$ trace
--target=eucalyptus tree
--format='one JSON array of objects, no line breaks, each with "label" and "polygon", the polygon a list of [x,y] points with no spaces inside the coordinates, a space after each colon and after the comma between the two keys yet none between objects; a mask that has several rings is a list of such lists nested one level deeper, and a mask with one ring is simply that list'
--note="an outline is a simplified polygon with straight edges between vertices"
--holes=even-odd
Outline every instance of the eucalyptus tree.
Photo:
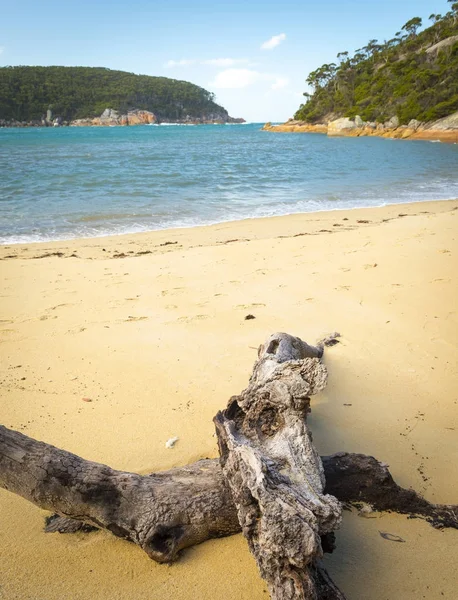
[{"label": "eucalyptus tree", "polygon": [[414,17],[405,23],[405,24],[401,29],[405,31],[409,34],[410,37],[415,37],[418,29],[422,26],[422,19],[419,17]]}]

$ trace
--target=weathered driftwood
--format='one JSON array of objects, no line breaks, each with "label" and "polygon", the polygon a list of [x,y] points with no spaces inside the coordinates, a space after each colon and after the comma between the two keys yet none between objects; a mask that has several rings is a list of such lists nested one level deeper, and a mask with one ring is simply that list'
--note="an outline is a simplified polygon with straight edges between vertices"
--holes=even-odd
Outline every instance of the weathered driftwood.
[{"label": "weathered driftwood", "polygon": [[[326,482],[324,493],[331,494],[346,505],[362,505],[372,511],[385,511],[408,515],[412,518],[421,518],[437,529],[450,528],[458,529],[458,505],[431,504],[414,490],[400,487],[394,480],[386,464],[381,463],[373,457],[361,454],[342,452],[326,456],[321,456]],[[205,475],[208,481],[213,477],[208,503],[211,509],[219,505],[211,500],[217,494],[221,494],[221,501],[228,510],[221,517],[228,518],[226,532],[217,536],[230,535],[241,530],[237,517],[235,505],[226,505],[232,500],[226,485],[222,485],[221,467],[219,459],[207,460],[191,465],[205,467]],[[53,514],[46,519],[45,532],[72,533],[78,531],[89,531],[98,529],[83,522]],[[331,539],[327,538],[328,544],[323,544],[323,552],[333,552],[334,546]],[[165,477],[170,475],[172,480],[181,469],[161,473]],[[197,477],[201,471],[200,468],[195,471]],[[367,515],[367,510],[362,514]]]},{"label": "weathered driftwood", "polygon": [[[92,526],[106,529],[139,545],[155,560],[166,563],[176,560],[181,549],[213,538],[240,532],[239,516],[241,511],[247,515],[251,509],[248,505],[236,508],[218,460],[203,460],[188,466],[146,476],[114,470],[104,465],[92,462],[0,426],[0,486],[24,497],[42,508],[56,512],[61,516],[49,519],[47,531],[71,531]],[[323,490],[321,462],[313,449],[307,430],[303,428],[304,440],[275,435],[288,423],[296,433],[302,429],[300,422],[284,418],[281,402],[273,403],[265,396],[265,408],[253,401],[253,394],[275,391],[273,398],[291,394],[293,409],[304,415],[308,408],[308,396],[325,384],[325,369],[317,359],[322,355],[322,346],[315,348],[285,334],[276,334],[263,347],[248,388],[242,395],[231,400],[228,414],[218,421],[218,427],[227,428],[233,440],[234,455],[254,456],[254,468],[267,469],[268,477],[263,477],[269,493],[276,478],[283,491],[289,479],[300,487],[311,479],[303,510],[311,505],[313,516],[305,531],[314,546],[315,558],[308,563],[308,583],[319,592],[319,598],[328,600],[341,597],[319,561],[320,549],[315,527],[320,534],[332,529],[334,500],[329,510]],[[371,457],[357,454],[339,453],[322,459],[326,479],[325,494],[332,494],[344,502],[367,502],[377,510],[390,510],[422,516],[437,527],[458,527],[458,506],[432,505],[414,492],[397,486],[386,467]],[[280,464],[279,453],[286,451],[287,460],[292,461],[302,445],[310,460],[302,475],[293,464]],[[321,543],[323,550],[332,549],[332,535],[324,534]],[[294,524],[294,515],[289,509],[285,513],[287,522]],[[288,489],[283,503],[290,508],[291,493]],[[229,456],[228,447],[222,452],[226,466]],[[247,471],[241,490],[250,482]],[[312,358],[307,368],[301,361],[305,358]],[[259,449],[247,447],[258,442],[262,443]],[[281,468],[273,477],[273,465]],[[276,497],[265,495],[263,502]],[[246,500],[254,502],[250,491]],[[291,363],[288,358],[292,352],[295,358]],[[264,454],[264,448],[274,455]]]},{"label": "weathered driftwood", "polygon": [[[137,490],[139,509],[135,505],[127,507],[132,516],[146,506],[151,530],[155,527],[167,541],[150,556],[160,562],[170,562],[176,559],[180,550],[188,546],[202,542],[210,538],[230,535],[241,530],[230,492],[224,482],[219,459],[205,460],[183,467],[145,476],[114,470],[104,465],[91,462],[7,428],[0,426],[0,486],[23,497],[44,509],[59,512],[60,516],[48,519],[47,531],[68,533],[93,526],[106,529],[125,538],[123,525],[117,512],[111,514],[111,519],[100,519],[99,512],[104,510],[104,497],[95,490],[99,482],[93,477],[91,492],[84,497],[85,508],[80,510],[81,480],[69,466],[79,460],[80,472],[104,473],[101,482],[107,477],[114,486],[125,479],[143,480]],[[382,465],[375,458],[359,454],[340,453],[322,457],[326,482],[325,492],[333,495],[343,502],[364,502],[372,505],[375,510],[386,510],[422,516],[436,527],[458,527],[458,506],[431,504],[413,491],[401,488],[393,480],[386,465]],[[67,502],[65,507],[58,496],[62,478],[61,471],[65,471]],[[142,537],[132,532],[129,538],[137,543]],[[195,498],[197,504],[206,507],[204,512],[192,505]],[[59,467],[54,475],[52,465],[57,463]],[[192,533],[187,531],[192,518]],[[157,493],[162,486],[165,493]],[[161,503],[161,510],[154,508]],[[53,455],[53,461],[46,460]]]},{"label": "weathered driftwood", "polygon": [[322,457],[326,480],[325,492],[332,494],[338,498],[340,502],[353,504],[362,503],[369,505],[374,511],[390,511],[426,519],[432,526],[439,529],[446,528],[453,528],[458,529],[458,505],[433,504],[429,502],[413,490],[400,487],[394,480],[386,464],[380,462],[371,456],[344,452]]},{"label": "weathered driftwood", "polygon": [[204,460],[182,468],[146,476],[114,470],[107,466],[89,461],[0,426],[0,486],[22,496],[42,508],[109,531],[118,536],[135,542],[152,558],[159,562],[175,561],[180,550],[213,537],[228,535],[239,531],[239,526],[230,496],[224,484],[221,470],[216,461]]},{"label": "weathered driftwood", "polygon": [[328,577],[318,577],[316,573],[323,572],[319,563],[323,553],[321,539],[339,527],[341,520],[341,505],[335,497],[324,493],[325,479],[321,460],[312,443],[312,437],[306,422],[311,396],[325,388],[328,373],[320,358],[323,350],[308,346],[296,338],[282,334],[276,334],[260,347],[249,385],[240,396],[232,397],[226,410],[217,414],[215,422],[224,477],[229,485],[243,532],[274,600],[301,600],[327,597],[344,598]]}]

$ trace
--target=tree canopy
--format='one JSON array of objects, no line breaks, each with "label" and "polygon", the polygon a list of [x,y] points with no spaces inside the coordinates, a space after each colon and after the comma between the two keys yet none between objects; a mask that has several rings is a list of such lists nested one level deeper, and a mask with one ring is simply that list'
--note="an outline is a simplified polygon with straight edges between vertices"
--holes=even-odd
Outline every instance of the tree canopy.
[{"label": "tree canopy", "polygon": [[218,118],[225,120],[229,118],[227,111],[215,103],[213,93],[191,83],[162,77],[154,77],[113,70],[105,68],[52,66],[48,67],[19,66],[0,68],[0,119],[24,121],[40,120],[49,108],[55,116],[68,121],[78,118],[91,118],[99,115],[108,107],[124,113],[133,108],[152,111],[161,121],[177,121],[187,118]]},{"label": "tree canopy", "polygon": [[[381,42],[373,39],[364,47],[355,51],[352,57],[348,51],[339,52],[337,56],[339,64],[332,63],[323,65],[308,75],[306,82],[313,90],[312,94],[304,92],[306,100],[295,113],[295,118],[313,123],[344,116],[352,118],[359,114],[365,121],[383,122],[396,115],[402,125],[413,119],[431,121],[444,117],[458,110],[458,36],[458,2],[449,1],[450,9],[445,15],[433,14],[429,17],[432,24],[421,32],[422,18],[414,17],[405,23],[392,39]],[[441,41],[445,42],[439,47],[433,47]]]}]

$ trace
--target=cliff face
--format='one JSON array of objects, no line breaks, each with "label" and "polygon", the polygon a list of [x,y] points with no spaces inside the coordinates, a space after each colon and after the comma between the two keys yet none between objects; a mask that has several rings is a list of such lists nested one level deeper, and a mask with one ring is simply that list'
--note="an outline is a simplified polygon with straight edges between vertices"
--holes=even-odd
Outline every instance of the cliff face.
[{"label": "cliff face", "polygon": [[356,137],[374,136],[401,139],[410,139],[438,141],[453,143],[458,143],[458,111],[449,116],[433,122],[423,123],[413,119],[406,125],[400,125],[397,117],[393,117],[384,123],[365,122],[357,115],[354,120],[345,117],[314,125],[306,122],[292,119],[282,125],[272,126],[269,122],[263,127],[265,131],[299,133],[324,133],[331,137],[339,136]]}]

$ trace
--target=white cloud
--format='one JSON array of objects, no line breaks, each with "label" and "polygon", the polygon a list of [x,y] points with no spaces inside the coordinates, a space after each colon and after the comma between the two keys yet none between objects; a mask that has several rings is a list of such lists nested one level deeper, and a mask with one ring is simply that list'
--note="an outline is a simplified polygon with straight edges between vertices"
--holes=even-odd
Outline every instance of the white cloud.
[{"label": "white cloud", "polygon": [[261,49],[264,50],[270,50],[274,48],[280,44],[280,43],[286,39],[286,33],[282,33],[280,34],[272,37],[261,45]]},{"label": "white cloud", "polygon": [[287,78],[281,77],[277,77],[271,87],[272,90],[276,90],[281,89],[285,87],[289,84],[289,79]]},{"label": "white cloud", "polygon": [[183,60],[174,61],[176,60],[171,60],[167,61],[164,65],[165,68],[170,68],[184,66],[188,66],[194,64],[196,61],[192,59],[181,59]]},{"label": "white cloud", "polygon": [[221,67],[229,67],[233,66],[237,64],[246,64],[249,62],[248,59],[242,59],[222,58],[212,59],[202,61],[201,64],[214,66]]},{"label": "white cloud", "polygon": [[248,69],[226,69],[226,70],[219,72],[216,76],[214,80],[209,86],[220,89],[228,89],[243,88],[253,84],[262,79],[262,74],[256,71]]}]

